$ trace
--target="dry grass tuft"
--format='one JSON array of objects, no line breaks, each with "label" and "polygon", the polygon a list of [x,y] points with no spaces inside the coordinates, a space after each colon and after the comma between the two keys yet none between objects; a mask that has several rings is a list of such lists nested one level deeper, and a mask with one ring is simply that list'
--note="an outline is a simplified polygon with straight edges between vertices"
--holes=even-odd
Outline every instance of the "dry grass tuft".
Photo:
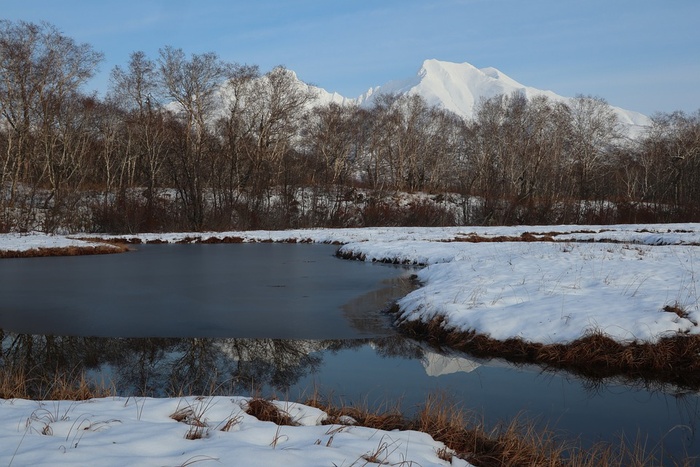
[{"label": "dry grass tuft", "polygon": [[189,407],[180,408],[170,415],[170,418],[180,423],[185,423],[194,416],[194,411]]},{"label": "dry grass tuft", "polygon": [[687,319],[689,316],[688,312],[678,303],[677,302],[672,305],[667,305],[663,307],[663,311],[676,314],[678,317],[682,318]]},{"label": "dry grass tuft", "polygon": [[442,442],[459,456],[477,467],[486,466],[516,465],[531,466],[556,466],[563,465],[562,456],[565,447],[555,441],[553,434],[546,430],[536,430],[534,424],[515,420],[505,427],[487,431],[482,421],[459,407],[444,396],[434,396],[429,398],[415,419],[413,429],[428,433],[436,440]]},{"label": "dry grass tuft", "polygon": [[242,421],[242,416],[238,415],[237,416],[233,416],[227,419],[223,425],[221,426],[220,431],[227,432],[228,432]]},{"label": "dry grass tuft", "polygon": [[183,244],[238,244],[244,242],[244,238],[237,236],[226,236],[220,237],[212,236],[208,237],[196,236],[187,236],[177,242]]},{"label": "dry grass tuft", "polygon": [[344,425],[348,424],[348,420],[353,420],[352,425],[366,426],[389,431],[397,429],[400,430],[410,429],[411,425],[404,417],[398,404],[396,404],[383,410],[380,408],[376,410],[370,410],[366,404],[358,406],[337,406],[331,403],[328,399],[323,399],[316,390],[303,404],[317,408],[325,412],[328,416],[323,422],[323,424],[330,425]]},{"label": "dry grass tuft", "polygon": [[410,429],[409,425],[403,416],[399,411],[395,410],[387,412],[373,412],[363,408],[355,407],[342,407],[332,410],[329,414],[330,418],[326,423],[333,424],[338,423],[343,419],[349,417],[356,422],[357,425],[370,427],[387,431],[396,430],[403,430]]},{"label": "dry grass tuft", "polygon": [[208,244],[237,244],[245,242],[242,237],[234,236],[225,236],[220,238],[218,237],[210,237],[201,239],[199,243]]},{"label": "dry grass tuft", "polygon": [[196,404],[179,408],[169,417],[178,422],[189,426],[188,430],[183,437],[189,440],[195,440],[204,438],[208,436],[210,432],[210,428],[205,417],[206,413],[211,405],[212,398],[197,398]]},{"label": "dry grass tuft", "polygon": [[295,426],[299,425],[292,418],[290,415],[279,408],[271,401],[261,398],[254,398],[249,400],[245,409],[246,413],[257,418],[259,420],[272,422],[278,425]]}]

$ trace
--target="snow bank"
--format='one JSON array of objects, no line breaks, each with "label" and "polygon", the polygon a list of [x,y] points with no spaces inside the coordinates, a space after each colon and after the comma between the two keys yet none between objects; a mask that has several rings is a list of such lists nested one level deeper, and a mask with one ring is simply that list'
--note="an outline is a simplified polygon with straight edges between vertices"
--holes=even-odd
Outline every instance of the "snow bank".
[{"label": "snow bank", "polygon": [[[700,267],[700,249],[695,246],[656,246],[603,243],[449,243],[406,242],[401,245],[390,243],[355,243],[344,246],[343,250],[373,260],[392,258],[429,264],[417,274],[423,286],[400,300],[401,319],[427,321],[438,316],[446,318],[446,326],[487,335],[498,340],[516,338],[545,344],[570,342],[594,331],[599,331],[618,341],[651,341],[680,332],[698,334],[700,318],[696,264]],[[687,319],[663,310],[664,306],[677,304],[688,312]]]}]

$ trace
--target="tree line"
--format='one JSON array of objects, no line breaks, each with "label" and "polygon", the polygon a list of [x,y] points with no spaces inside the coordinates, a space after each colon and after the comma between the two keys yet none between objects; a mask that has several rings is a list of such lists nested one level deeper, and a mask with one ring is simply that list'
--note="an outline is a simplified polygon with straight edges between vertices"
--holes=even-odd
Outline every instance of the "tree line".
[{"label": "tree line", "polygon": [[109,90],[104,97],[82,91],[104,57],[87,44],[78,44],[49,24],[4,21],[0,21],[0,231],[19,230],[121,232],[177,230],[281,228],[325,226],[674,222],[700,221],[700,112],[657,114],[645,134],[632,139],[625,135],[613,110],[603,99],[580,95],[568,104],[541,97],[527,99],[519,94],[498,96],[481,102],[473,119],[463,119],[416,96],[380,96],[370,107],[316,103],[314,91],[282,66],[262,74],[257,67],[225,62],[214,53],[188,54],[167,45],[154,57],[135,51],[126,66],[112,69]]}]

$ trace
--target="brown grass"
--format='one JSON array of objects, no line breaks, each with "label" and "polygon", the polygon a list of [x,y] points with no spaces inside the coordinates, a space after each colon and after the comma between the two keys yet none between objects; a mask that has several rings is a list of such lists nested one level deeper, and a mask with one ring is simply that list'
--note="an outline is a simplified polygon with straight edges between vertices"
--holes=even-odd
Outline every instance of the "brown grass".
[{"label": "brown grass", "polygon": [[451,348],[479,358],[502,358],[514,363],[543,365],[546,369],[562,369],[593,379],[620,377],[631,380],[674,384],[680,387],[695,389],[700,388],[700,336],[680,334],[663,338],[656,343],[642,342],[620,343],[599,332],[593,332],[569,344],[548,344],[534,343],[515,338],[501,341],[470,331],[458,331],[446,326],[443,318],[437,317],[426,323],[419,321],[405,321],[399,324],[399,330],[411,338],[425,341],[438,348]]},{"label": "brown grass", "polygon": [[347,407],[335,407],[314,394],[305,404],[321,409],[330,415],[325,423],[342,425],[341,416],[351,416],[359,425],[382,430],[414,430],[427,433],[437,441],[444,443],[445,447],[436,451],[436,455],[449,462],[456,456],[478,467],[523,466],[579,467],[608,466],[651,466],[660,465],[653,453],[648,453],[643,442],[629,443],[622,442],[618,445],[600,443],[584,450],[578,441],[561,441],[553,431],[546,429],[538,429],[534,422],[519,418],[494,428],[487,428],[481,418],[451,402],[449,398],[442,395],[430,396],[413,418],[405,418],[392,409],[388,412],[370,411],[365,408]]},{"label": "brown grass", "polygon": [[178,408],[175,412],[170,415],[173,420],[188,425],[188,429],[184,436],[185,439],[194,440],[205,438],[209,435],[211,428],[207,423],[205,416],[212,403],[212,398],[200,396],[195,398],[195,402],[186,406]]},{"label": "brown grass", "polygon": [[27,385],[27,378],[26,371],[22,368],[17,369],[4,367],[0,371],[0,399],[7,399],[20,398],[29,399],[29,392]]},{"label": "brown grass", "polygon": [[556,241],[553,237],[553,233],[536,233],[524,232],[519,236],[492,236],[494,237],[482,236],[477,234],[471,233],[467,235],[458,236],[451,240],[447,240],[447,242],[466,242],[470,243],[497,242],[552,242]]},{"label": "brown grass", "polygon": [[442,442],[459,456],[476,466],[499,466],[504,465],[521,466],[558,466],[564,464],[565,445],[557,442],[552,432],[545,430],[537,430],[533,423],[521,422],[516,419],[504,426],[487,430],[483,422],[474,415],[464,411],[443,396],[434,396],[429,398],[414,420],[412,429],[428,433],[436,440]]},{"label": "brown grass", "polygon": [[37,248],[19,251],[13,250],[0,250],[0,259],[7,258],[24,258],[41,257],[64,256],[75,256],[88,255],[109,254],[122,253],[129,250],[125,245],[118,246],[111,244],[88,246],[74,246],[58,248]]},{"label": "brown grass", "polygon": [[278,425],[294,426],[298,425],[289,414],[280,409],[273,403],[267,399],[259,398],[254,398],[249,400],[245,409],[246,413],[257,418],[259,420],[272,422]]},{"label": "brown grass", "polygon": [[322,409],[330,416],[324,422],[324,424],[346,424],[341,421],[348,419],[345,417],[350,417],[356,425],[370,427],[387,431],[396,430],[404,430],[411,429],[410,425],[401,412],[396,409],[391,409],[385,412],[375,411],[371,411],[365,407],[355,407],[351,406],[335,407],[328,405]]},{"label": "brown grass", "polygon": [[680,317],[681,318],[685,318],[686,320],[689,316],[688,312],[678,303],[674,303],[673,305],[667,305],[663,307],[663,311],[673,313]]},{"label": "brown grass", "polygon": [[[366,256],[364,253],[360,253],[345,251],[338,250],[336,253],[336,257],[343,259],[349,260],[353,260],[366,261]],[[401,260],[394,258],[386,257],[388,258],[374,259],[372,260],[373,262],[391,264],[397,264],[420,266],[424,266],[424,264],[409,260]]]},{"label": "brown grass", "polygon": [[0,398],[5,399],[19,398],[26,399],[51,400],[85,400],[102,397],[115,396],[116,392],[113,386],[105,384],[98,384],[88,381],[84,373],[76,374],[57,373],[50,377],[46,377],[40,380],[30,377],[24,368],[2,367],[0,371]]},{"label": "brown grass", "polygon": [[[243,243],[244,241],[243,237],[233,236],[215,237],[187,236],[176,242],[182,244],[236,244]],[[146,243],[153,243],[156,241],[149,241]]]}]

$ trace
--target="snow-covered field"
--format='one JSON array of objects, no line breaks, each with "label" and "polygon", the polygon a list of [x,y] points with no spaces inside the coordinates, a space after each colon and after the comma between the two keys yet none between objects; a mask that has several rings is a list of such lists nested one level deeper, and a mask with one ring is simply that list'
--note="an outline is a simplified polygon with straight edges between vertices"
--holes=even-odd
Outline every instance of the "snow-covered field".
[{"label": "snow-covered field", "polygon": [[[427,320],[440,315],[455,329],[476,331],[500,340],[515,337],[539,343],[568,342],[595,330],[622,341],[637,340],[651,341],[677,333],[699,334],[700,308],[698,276],[700,272],[700,224],[669,225],[561,226],[478,228],[391,228],[165,234],[146,234],[123,237],[151,241],[179,242],[229,237],[250,241],[301,241],[342,243],[342,252],[368,261],[385,260],[426,265],[417,273],[423,286],[400,300],[401,318]],[[202,399],[135,399],[109,398],[76,403],[0,400],[0,463],[15,465],[182,465],[214,463],[228,465],[366,465],[367,457],[375,453],[392,465],[451,465],[436,456],[442,445],[417,432],[386,432],[358,427],[321,426],[322,412],[301,405],[281,403],[302,426],[288,427],[262,422],[242,412],[245,399],[218,397]],[[55,247],[87,246],[79,237],[0,234],[0,250],[23,251],[43,246]],[[184,439],[191,427],[169,417],[181,407],[190,407],[206,421],[205,438],[196,440]],[[554,236],[557,242],[469,242],[470,237],[518,237],[525,233]],[[681,307],[686,313],[686,318],[663,310],[666,305]],[[228,420],[236,420],[230,431],[220,431]],[[456,459],[453,465],[469,465]]]}]

